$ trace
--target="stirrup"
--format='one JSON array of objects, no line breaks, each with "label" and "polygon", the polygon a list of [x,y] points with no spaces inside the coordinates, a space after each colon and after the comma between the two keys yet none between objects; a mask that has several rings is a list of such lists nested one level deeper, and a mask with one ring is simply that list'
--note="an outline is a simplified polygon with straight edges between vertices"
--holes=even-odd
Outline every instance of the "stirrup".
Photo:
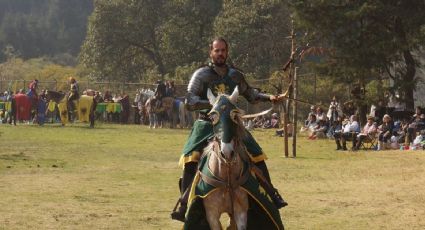
[{"label": "stirrup", "polygon": [[[185,214],[187,210],[187,205],[182,205],[184,204],[180,203],[180,206],[176,212],[176,207],[171,214],[171,218],[175,220],[182,221],[180,222],[184,222],[186,221],[185,218]],[[179,199],[178,204],[180,201]]]},{"label": "stirrup", "polygon": [[273,202],[277,209],[283,208],[284,207],[288,205],[289,204],[285,201],[283,199],[280,194],[279,194],[277,190],[275,190],[275,192],[273,196]]}]

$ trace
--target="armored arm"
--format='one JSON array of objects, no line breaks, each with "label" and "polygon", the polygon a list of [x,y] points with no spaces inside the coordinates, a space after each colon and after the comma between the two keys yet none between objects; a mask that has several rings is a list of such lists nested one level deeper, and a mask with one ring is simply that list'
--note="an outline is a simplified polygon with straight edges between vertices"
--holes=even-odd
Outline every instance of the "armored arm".
[{"label": "armored arm", "polygon": [[206,98],[203,98],[204,85],[205,71],[204,69],[199,69],[193,74],[189,83],[186,97],[185,102],[186,108],[190,111],[200,110],[205,109],[209,109],[212,107],[211,106],[209,102]]},{"label": "armored arm", "polygon": [[260,101],[266,102],[270,101],[270,95],[261,92],[260,89],[251,87],[246,81],[242,73],[238,71],[235,75],[236,78],[238,82],[239,92],[251,103],[256,103]]}]

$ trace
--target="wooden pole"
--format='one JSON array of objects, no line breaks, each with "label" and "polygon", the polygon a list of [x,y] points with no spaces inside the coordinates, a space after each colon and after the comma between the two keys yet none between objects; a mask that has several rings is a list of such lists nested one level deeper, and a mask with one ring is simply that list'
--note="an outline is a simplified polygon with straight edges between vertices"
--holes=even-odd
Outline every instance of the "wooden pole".
[{"label": "wooden pole", "polygon": [[317,90],[316,92],[317,88],[317,75],[315,72],[314,77],[314,96],[313,103],[314,103],[318,102],[316,101],[317,95]]},{"label": "wooden pole", "polygon": [[296,158],[296,154],[297,130],[297,89],[297,75],[298,67],[295,67],[293,79],[293,86],[294,92],[293,97],[294,101],[293,108],[293,124],[292,129],[293,127],[292,134],[293,139],[292,148],[292,157]]},{"label": "wooden pole", "polygon": [[[287,100],[284,106],[285,107],[284,112],[284,139],[284,145],[285,157],[289,157],[289,151],[288,147],[289,145],[288,140],[288,136],[287,127],[289,119],[289,114],[290,100]],[[291,36],[290,34],[291,40],[291,49],[290,64],[289,71],[290,83],[292,83],[293,71],[294,66],[293,62],[295,54],[296,45],[295,41],[294,22],[293,18],[291,21]],[[290,94],[291,90],[289,87],[288,91]]]}]

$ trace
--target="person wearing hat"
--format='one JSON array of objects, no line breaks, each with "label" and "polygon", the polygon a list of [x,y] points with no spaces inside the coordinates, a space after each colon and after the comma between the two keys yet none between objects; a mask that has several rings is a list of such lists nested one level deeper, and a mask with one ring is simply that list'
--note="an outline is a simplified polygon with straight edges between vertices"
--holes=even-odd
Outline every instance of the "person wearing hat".
[{"label": "person wearing hat", "polygon": [[377,125],[374,121],[374,117],[370,116],[368,116],[366,125],[364,126],[362,131],[358,134],[356,138],[353,138],[353,150],[359,150],[360,147],[362,143],[366,138],[370,138],[373,139],[377,132]]}]

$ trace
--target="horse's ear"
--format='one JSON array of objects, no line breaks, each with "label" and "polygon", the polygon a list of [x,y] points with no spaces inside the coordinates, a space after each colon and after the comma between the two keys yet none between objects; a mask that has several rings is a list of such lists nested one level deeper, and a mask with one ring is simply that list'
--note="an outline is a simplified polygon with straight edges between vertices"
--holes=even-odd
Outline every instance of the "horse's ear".
[{"label": "horse's ear", "polygon": [[239,94],[238,86],[236,86],[232,94],[232,95],[229,96],[229,100],[234,104],[238,103],[237,102],[237,101]]},{"label": "horse's ear", "polygon": [[207,94],[208,99],[211,105],[213,105],[215,103],[216,99],[216,98],[210,89],[208,89]]}]

